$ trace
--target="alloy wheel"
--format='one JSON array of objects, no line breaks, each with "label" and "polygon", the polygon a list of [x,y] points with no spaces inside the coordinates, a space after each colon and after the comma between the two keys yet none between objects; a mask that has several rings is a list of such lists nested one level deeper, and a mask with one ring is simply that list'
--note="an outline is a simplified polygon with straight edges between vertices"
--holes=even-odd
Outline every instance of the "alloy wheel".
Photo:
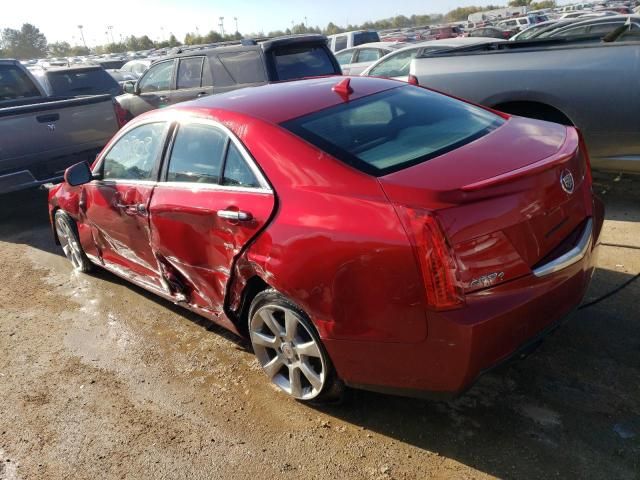
[{"label": "alloy wheel", "polygon": [[250,323],[250,337],[255,354],[264,371],[273,383],[286,393],[300,400],[311,400],[320,394],[326,382],[327,370],[326,362],[319,345],[307,326],[296,311],[279,305],[267,305],[257,310],[252,317]]},{"label": "alloy wheel", "polygon": [[82,251],[75,234],[71,230],[71,228],[62,216],[59,216],[56,220],[56,225],[57,235],[65,255],[71,262],[75,270],[82,268]]}]

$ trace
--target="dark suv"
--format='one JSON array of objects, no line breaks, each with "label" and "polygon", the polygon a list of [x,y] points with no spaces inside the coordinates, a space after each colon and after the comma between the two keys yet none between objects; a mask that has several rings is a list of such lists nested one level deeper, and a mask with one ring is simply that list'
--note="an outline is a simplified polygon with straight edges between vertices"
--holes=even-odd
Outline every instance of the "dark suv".
[{"label": "dark suv", "polygon": [[126,94],[116,97],[121,109],[119,114],[125,121],[152,109],[159,108],[208,95],[220,93],[244,87],[307,77],[341,74],[340,66],[327,46],[327,38],[321,35],[295,35],[259,41],[245,40],[233,45],[226,44],[198,49],[186,49],[157,61],[134,83],[125,83],[124,88]]}]

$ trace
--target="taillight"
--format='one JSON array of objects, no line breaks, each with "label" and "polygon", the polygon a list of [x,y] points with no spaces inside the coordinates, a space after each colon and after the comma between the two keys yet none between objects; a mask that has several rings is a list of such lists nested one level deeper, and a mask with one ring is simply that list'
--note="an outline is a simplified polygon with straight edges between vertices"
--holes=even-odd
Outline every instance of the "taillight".
[{"label": "taillight", "polygon": [[119,128],[122,128],[129,120],[129,113],[120,105],[118,101],[114,99],[113,101],[115,113]]},{"label": "taillight", "polygon": [[457,275],[457,264],[453,252],[448,244],[447,239],[438,221],[433,214],[428,212],[399,206],[397,208],[401,219],[413,245],[420,267],[425,287],[427,305],[436,310],[448,310],[462,307],[464,303],[464,294]]},{"label": "taillight", "polygon": [[408,82],[409,84],[418,86],[419,84],[419,82],[416,76],[414,75],[409,75],[408,78]]}]

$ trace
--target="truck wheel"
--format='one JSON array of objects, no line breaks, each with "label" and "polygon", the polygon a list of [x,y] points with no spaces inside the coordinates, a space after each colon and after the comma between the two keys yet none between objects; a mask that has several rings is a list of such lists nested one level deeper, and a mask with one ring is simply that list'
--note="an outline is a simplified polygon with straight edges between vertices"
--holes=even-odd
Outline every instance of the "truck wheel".
[{"label": "truck wheel", "polygon": [[65,255],[72,264],[75,270],[85,273],[90,271],[93,266],[83,250],[79,240],[75,223],[71,217],[65,212],[61,210],[57,210],[55,214],[55,221],[56,233]]},{"label": "truck wheel", "polygon": [[285,297],[271,288],[257,294],[250,307],[248,318],[248,325],[250,340],[255,354],[263,370],[271,382],[287,394],[300,401],[315,403],[335,402],[341,399],[344,387],[338,378],[331,362],[312,323],[304,312]]}]

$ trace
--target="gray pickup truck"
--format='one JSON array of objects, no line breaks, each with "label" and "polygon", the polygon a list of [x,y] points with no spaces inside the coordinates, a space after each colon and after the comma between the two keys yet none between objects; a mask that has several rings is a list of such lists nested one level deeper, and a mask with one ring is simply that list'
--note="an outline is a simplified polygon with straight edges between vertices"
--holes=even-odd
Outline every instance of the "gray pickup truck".
[{"label": "gray pickup truck", "polygon": [[547,40],[485,44],[443,53],[437,52],[412,60],[409,81],[512,114],[576,126],[581,130],[589,152],[593,168],[618,172],[640,173],[640,41],[636,38],[621,41],[594,43],[560,40]]},{"label": "gray pickup truck", "polygon": [[48,97],[29,72],[17,60],[0,60],[0,194],[36,186],[60,180],[66,167],[82,160],[92,161],[95,156],[119,128],[111,95],[98,95],[78,97]]}]

